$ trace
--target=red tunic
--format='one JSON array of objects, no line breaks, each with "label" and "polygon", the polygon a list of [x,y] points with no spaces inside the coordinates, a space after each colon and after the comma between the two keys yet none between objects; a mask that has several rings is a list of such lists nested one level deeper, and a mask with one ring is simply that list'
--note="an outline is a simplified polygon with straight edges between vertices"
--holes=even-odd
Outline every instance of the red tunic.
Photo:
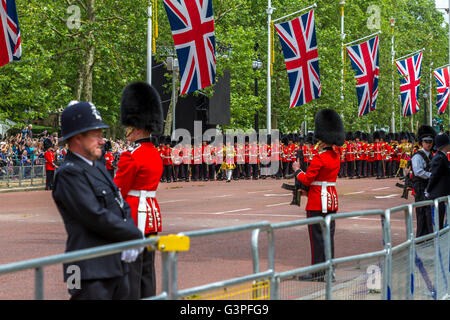
[{"label": "red tunic", "polygon": [[[153,144],[146,139],[141,141],[145,141],[138,144],[134,150],[128,151],[124,151],[121,155],[118,164],[118,169],[115,176],[114,181],[119,188],[124,199],[129,205],[131,209],[131,215],[138,227],[138,208],[141,200],[140,196],[129,195],[131,190],[141,191],[156,191],[162,175],[163,169],[163,164],[158,151]],[[144,234],[156,232],[161,232],[162,228],[162,222],[160,210],[156,197],[145,197],[144,206],[146,212],[145,227]]]},{"label": "red tunic", "polygon": [[50,171],[55,170],[54,157],[54,153],[51,151],[47,151],[44,153],[45,165],[45,170]]},{"label": "red tunic", "polygon": [[105,154],[104,157],[106,161],[106,170],[107,168],[109,170],[114,169],[113,166],[114,157],[112,153],[110,152],[109,152]]},{"label": "red tunic", "polygon": [[327,186],[325,198],[327,206],[327,208],[322,208],[322,186],[317,184],[324,182],[335,183],[340,169],[340,163],[339,154],[331,149],[327,149],[316,154],[311,161],[307,171],[298,174],[297,179],[309,188],[308,195],[308,200],[306,206],[307,211],[338,211],[338,198],[335,186]]},{"label": "red tunic", "polygon": [[355,144],[353,143],[348,143],[347,146],[346,150],[345,157],[347,161],[347,162],[354,161],[355,159],[355,150],[356,152]]}]

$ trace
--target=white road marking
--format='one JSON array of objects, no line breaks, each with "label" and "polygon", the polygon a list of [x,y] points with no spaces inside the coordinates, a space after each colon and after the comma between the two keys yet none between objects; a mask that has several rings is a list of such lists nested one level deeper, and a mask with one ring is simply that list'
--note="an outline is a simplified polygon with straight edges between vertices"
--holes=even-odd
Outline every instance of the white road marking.
[{"label": "white road marking", "polygon": [[177,199],[179,200],[174,200],[162,201],[158,201],[158,204],[172,203],[176,202],[187,201],[187,199]]},{"label": "white road marking", "polygon": [[384,187],[380,188],[372,189],[373,191],[377,191],[391,188],[389,187]]},{"label": "white road marking", "polygon": [[399,194],[390,194],[392,195],[382,196],[375,196],[375,198],[380,199],[384,199],[391,198],[401,195]]},{"label": "white road marking", "polygon": [[264,196],[269,197],[284,196],[292,196],[292,193],[287,193],[285,194],[264,194]]},{"label": "white road marking", "polygon": [[343,195],[347,195],[360,194],[366,192],[364,191],[357,191],[359,192],[354,192],[345,194]]},{"label": "white road marking", "polygon": [[287,205],[291,203],[292,202],[283,202],[285,203],[280,203],[268,205],[265,206],[267,207],[272,207],[276,206]]},{"label": "white road marking", "polygon": [[303,215],[292,215],[274,214],[262,214],[254,213],[251,213],[247,214],[239,214],[237,215],[246,216],[261,216],[278,217],[300,217],[305,218],[305,216]]},{"label": "white road marking", "polygon": [[231,213],[243,211],[253,210],[250,208],[246,208],[242,209],[239,209],[226,211],[211,213],[212,214],[218,215],[226,213]]},{"label": "white road marking", "polygon": [[249,194],[257,193],[266,192],[272,191],[272,189],[268,189],[270,190],[264,190],[258,191],[246,192]]},{"label": "white road marking", "polygon": [[224,194],[226,195],[215,196],[209,197],[212,198],[221,198],[226,197],[233,196],[233,194]]}]

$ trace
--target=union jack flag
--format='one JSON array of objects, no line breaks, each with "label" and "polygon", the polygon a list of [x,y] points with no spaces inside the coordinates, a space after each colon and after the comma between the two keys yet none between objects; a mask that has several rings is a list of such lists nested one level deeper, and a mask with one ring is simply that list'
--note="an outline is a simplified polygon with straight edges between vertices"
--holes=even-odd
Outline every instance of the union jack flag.
[{"label": "union jack flag", "polygon": [[440,115],[444,113],[448,104],[449,98],[450,77],[449,72],[450,67],[446,67],[434,71],[435,76],[437,84],[437,102],[438,114]]},{"label": "union jack flag", "polygon": [[215,83],[216,69],[215,46],[215,33],[212,0],[164,0],[165,9],[171,26],[174,43],[177,53],[180,69],[181,94],[185,94],[191,92],[207,87]]},{"label": "union jack flag", "polygon": [[284,55],[290,86],[290,109],[307,103],[314,99],[319,98],[321,94],[321,87],[315,25],[314,11],[312,10],[293,20],[274,25],[279,36]]},{"label": "union jack flag", "polygon": [[409,58],[400,61],[396,61],[398,72],[402,77],[400,79],[400,90],[403,109],[403,116],[409,116],[418,112],[419,110],[419,99],[418,101],[421,76],[421,67],[423,54],[422,52]]},{"label": "union jack flag", "polygon": [[1,26],[0,35],[0,67],[14,60],[19,60],[21,57],[21,40],[18,17],[15,2],[14,0],[1,0],[0,11],[0,28]]},{"label": "union jack flag", "polygon": [[376,105],[378,92],[379,66],[379,36],[378,36],[358,45],[351,46],[347,49],[351,62],[352,68],[356,73],[355,77],[356,81],[356,88],[358,99],[358,116],[361,117],[376,109]]}]

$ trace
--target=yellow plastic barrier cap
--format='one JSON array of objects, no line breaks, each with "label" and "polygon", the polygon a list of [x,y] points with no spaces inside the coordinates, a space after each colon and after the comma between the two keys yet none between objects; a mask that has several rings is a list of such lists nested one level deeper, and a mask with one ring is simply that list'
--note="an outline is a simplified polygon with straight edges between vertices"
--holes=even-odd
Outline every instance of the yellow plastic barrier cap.
[{"label": "yellow plastic barrier cap", "polygon": [[190,246],[190,238],[186,236],[182,235],[169,235],[165,236],[161,236],[159,237],[158,246],[158,251],[188,251]]}]

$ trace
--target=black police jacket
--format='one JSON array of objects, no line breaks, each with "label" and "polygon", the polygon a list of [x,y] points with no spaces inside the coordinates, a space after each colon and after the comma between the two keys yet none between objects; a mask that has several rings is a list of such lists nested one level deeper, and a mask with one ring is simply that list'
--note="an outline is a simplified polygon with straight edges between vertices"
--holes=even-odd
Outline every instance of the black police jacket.
[{"label": "black police jacket", "polygon": [[[102,164],[96,160],[93,167],[76,155],[69,151],[65,158],[63,163],[56,171],[54,181],[53,198],[63,219],[68,236],[66,244],[66,252],[144,238],[142,234],[135,224],[130,214],[130,208],[126,202],[122,200],[119,190]],[[102,279],[123,276],[129,271],[125,263],[121,261],[121,253],[65,264],[63,269],[65,282],[71,274],[66,269],[71,265],[80,266],[81,280]]]},{"label": "black police jacket", "polygon": [[435,155],[431,161],[430,169],[431,175],[426,189],[429,193],[430,199],[434,199],[440,197],[450,195],[450,171],[449,162],[446,154],[440,151],[438,151]]}]

